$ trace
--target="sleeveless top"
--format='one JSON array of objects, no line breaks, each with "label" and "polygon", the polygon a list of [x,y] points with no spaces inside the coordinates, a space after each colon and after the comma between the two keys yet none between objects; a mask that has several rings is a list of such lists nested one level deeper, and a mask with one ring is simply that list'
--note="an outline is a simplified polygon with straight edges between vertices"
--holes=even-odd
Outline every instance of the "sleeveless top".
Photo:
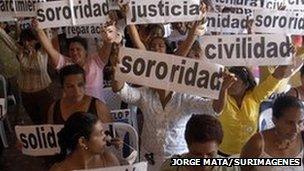
[{"label": "sleeveless top", "polygon": [[[303,171],[303,164],[301,159],[301,166],[255,166],[255,171]],[[262,133],[260,131],[260,133],[262,140],[262,151],[259,157],[260,158],[275,158],[265,152],[264,147],[265,147],[265,143],[264,138]],[[303,158],[303,142],[302,144],[302,148],[298,155],[294,157],[289,157],[292,158]]]},{"label": "sleeveless top", "polygon": [[[64,124],[65,122],[62,116],[61,110],[60,103],[61,100],[57,100],[54,106],[53,115],[53,124]],[[92,96],[91,101],[87,112],[93,114],[97,116],[97,111],[96,102],[97,98],[93,97]]]}]

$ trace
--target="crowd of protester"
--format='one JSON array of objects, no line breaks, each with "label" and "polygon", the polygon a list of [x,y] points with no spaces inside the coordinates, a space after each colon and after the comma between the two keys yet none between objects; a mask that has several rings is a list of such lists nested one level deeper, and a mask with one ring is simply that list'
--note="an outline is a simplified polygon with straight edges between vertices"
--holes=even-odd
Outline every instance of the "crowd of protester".
[{"label": "crowd of protester", "polygon": [[[148,171],[155,171],[195,171],[208,170],[212,171],[231,170],[273,170],[304,171],[303,163],[299,166],[288,166],[280,167],[276,166],[228,167],[220,166],[212,167],[170,166],[170,158],[221,158],[233,156],[244,158],[303,158],[303,140],[302,134],[303,128],[304,110],[302,102],[304,98],[304,88],[303,84],[288,89],[289,79],[299,72],[301,84],[304,80],[304,69],[302,59],[296,59],[300,55],[297,50],[303,46],[301,36],[295,36],[292,51],[296,62],[292,65],[271,67],[250,68],[245,66],[227,67],[222,75],[223,83],[217,100],[188,94],[127,83],[110,76],[112,91],[125,103],[136,106],[143,117],[139,123],[144,123],[139,127],[140,146],[139,157],[140,161],[148,161]],[[215,32],[208,32],[205,22],[197,21],[186,23],[152,24],[146,25],[126,25],[123,31],[116,27],[120,16],[125,16],[129,9],[125,6],[121,6],[121,10],[117,11],[111,21],[101,26],[101,44],[98,44],[95,52],[90,52],[88,43],[86,39],[78,36],[71,38],[56,39],[60,49],[40,26],[36,19],[32,19],[32,27],[21,31],[16,23],[15,28],[15,36],[11,35],[7,24],[2,23],[0,30],[0,47],[8,48],[14,55],[20,65],[20,69],[17,82],[23,106],[34,124],[64,124],[64,128],[58,134],[61,151],[58,162],[54,163],[52,167],[46,169],[62,171],[117,166],[122,164],[120,160],[111,149],[106,147],[107,140],[104,132],[103,123],[111,123],[115,119],[111,116],[104,92],[104,78],[108,77],[103,71],[107,64],[111,66],[111,75],[115,72],[115,66],[120,65],[118,58],[120,47],[127,47],[159,53],[172,54],[201,61],[203,50],[199,45],[204,42],[202,35],[219,35]],[[273,99],[273,115],[272,120],[275,126],[271,129],[260,131],[258,127],[260,114],[260,104],[274,94],[281,94]],[[215,9],[209,1],[202,3],[200,9],[204,14],[213,10],[228,12],[234,8]],[[52,81],[61,84],[60,97],[54,97],[50,89]],[[52,80],[49,74],[49,70],[54,70],[59,74],[55,74],[56,79]],[[250,24],[244,34],[250,34],[254,31]],[[68,42],[63,48],[63,42]],[[253,73],[260,70],[259,74]],[[64,47],[66,52],[61,51]]]}]

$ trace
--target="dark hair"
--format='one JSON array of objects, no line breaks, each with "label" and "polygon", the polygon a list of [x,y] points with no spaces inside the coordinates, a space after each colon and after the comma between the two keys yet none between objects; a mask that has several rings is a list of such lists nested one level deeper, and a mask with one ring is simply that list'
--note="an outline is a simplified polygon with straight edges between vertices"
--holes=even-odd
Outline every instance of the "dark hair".
[{"label": "dark hair", "polygon": [[[21,31],[20,35],[20,39],[18,43],[22,46],[24,45],[25,41],[30,41],[37,40],[36,36],[35,35],[31,29],[25,29]],[[35,46],[35,50],[39,50],[41,48],[41,44],[40,43],[36,43]]]},{"label": "dark hair", "polygon": [[25,29],[21,31],[20,36],[20,41],[23,42],[28,41],[37,40],[36,36],[34,34],[31,29]]},{"label": "dark hair", "polygon": [[88,48],[88,44],[86,39],[79,36],[75,36],[75,37],[69,39],[68,42],[68,47],[70,47],[71,43],[77,43],[81,44],[81,47],[82,45],[87,52]]},{"label": "dark hair", "polygon": [[[163,40],[166,46],[166,53],[169,54],[173,54],[173,50],[171,46],[170,45],[170,44],[166,38],[158,36],[154,36],[156,37],[152,37],[148,42],[148,44],[149,46],[152,42],[153,41],[156,39],[160,39]],[[150,47],[149,48],[150,50]]]},{"label": "dark hair", "polygon": [[88,141],[93,130],[93,126],[97,123],[98,119],[95,115],[89,113],[83,112],[75,112],[68,118],[64,125],[64,127],[58,134],[58,140],[61,151],[60,152],[61,160],[65,159],[63,158],[69,153],[67,152],[72,152],[76,149],[78,142],[79,138],[84,137]]},{"label": "dark hair", "polygon": [[274,102],[273,107],[273,118],[274,116],[277,120],[278,119],[283,115],[283,111],[288,108],[295,107],[295,108],[299,108],[303,109],[303,105],[301,101],[297,98],[292,96],[284,95],[283,96],[279,96]]},{"label": "dark hair", "polygon": [[221,144],[223,137],[223,132],[221,124],[218,119],[210,115],[204,114],[193,114],[189,120],[186,125],[185,135],[185,139],[188,145],[188,146],[195,142],[202,143],[204,143],[210,141],[215,141],[219,144]]},{"label": "dark hair", "polygon": [[61,70],[60,68],[59,74],[61,85],[65,84],[64,83],[64,79],[68,76],[71,75],[82,74],[85,81],[85,72],[83,68],[76,64],[71,64],[73,65],[68,65],[64,67]]},{"label": "dark hair", "polygon": [[230,72],[234,74],[240,78],[248,87],[247,87],[246,91],[251,90],[256,86],[256,81],[255,83],[254,77],[250,70],[246,67],[242,66],[238,67],[232,67],[229,69],[229,73]]},{"label": "dark hair", "polygon": [[300,70],[300,75],[303,76],[304,74],[304,65],[303,65]]}]

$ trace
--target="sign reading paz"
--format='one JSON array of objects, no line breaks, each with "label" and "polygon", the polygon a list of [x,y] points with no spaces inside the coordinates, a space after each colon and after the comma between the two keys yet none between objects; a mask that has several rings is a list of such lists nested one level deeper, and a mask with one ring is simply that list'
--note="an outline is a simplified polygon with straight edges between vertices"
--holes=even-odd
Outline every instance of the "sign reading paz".
[{"label": "sign reading paz", "polygon": [[251,66],[284,65],[288,65],[292,63],[292,55],[290,47],[291,43],[290,37],[282,34],[260,34],[254,35],[231,35],[209,36],[203,36],[203,44],[201,44],[203,51],[204,49],[203,59],[208,61],[208,62],[220,64],[227,66]]},{"label": "sign reading paz", "polygon": [[34,156],[42,156],[53,155],[59,153],[60,153],[60,148],[58,142],[57,134],[63,127],[63,125],[35,125],[31,126],[15,126],[15,130],[17,138],[19,141],[23,146],[22,150],[23,154]]},{"label": "sign reading paz", "polygon": [[200,10],[200,0],[185,0],[181,1],[177,0],[159,0],[155,1],[147,0],[131,0],[129,4],[129,10],[127,14],[127,24],[134,24],[159,23],[178,22],[182,22],[200,20],[202,17],[202,13]]},{"label": "sign reading paz", "polygon": [[155,88],[163,89],[206,97],[215,99],[218,98],[220,87],[221,89],[221,82],[220,75],[222,71],[222,66],[188,58],[165,54],[158,53],[127,48],[121,48],[120,53],[120,64],[116,70],[115,76],[116,80],[120,80]]}]

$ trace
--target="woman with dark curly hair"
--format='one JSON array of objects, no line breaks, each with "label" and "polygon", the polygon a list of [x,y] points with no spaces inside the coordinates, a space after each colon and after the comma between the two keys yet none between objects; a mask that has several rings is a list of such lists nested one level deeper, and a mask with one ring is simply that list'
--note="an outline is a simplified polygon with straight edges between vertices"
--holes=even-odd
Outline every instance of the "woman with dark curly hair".
[{"label": "woman with dark curly hair", "polygon": [[[242,149],[241,158],[299,158],[297,159],[303,158],[304,151],[303,150],[303,138],[301,134],[301,130],[303,130],[304,116],[304,108],[302,102],[295,97],[289,96],[281,96],[276,99],[273,106],[273,117],[272,119],[276,127],[261,132],[255,133]],[[242,171],[252,171],[250,170],[261,171],[302,171],[303,169],[303,163],[299,161],[299,166],[242,166]]]},{"label": "woman with dark curly hair", "polygon": [[102,167],[109,167],[119,165],[118,159],[110,152],[105,150],[106,141],[102,123],[96,116],[88,113],[82,112],[77,112],[68,118],[65,124],[63,129],[58,133],[59,143],[61,150],[61,157],[62,161],[53,165],[50,171],[65,171],[85,169],[95,168]]},{"label": "woman with dark curly hair", "polygon": [[[210,115],[202,114],[204,115],[192,115],[190,119],[186,125],[185,135],[185,139],[187,143],[189,152],[181,155],[174,155],[173,158],[219,158],[218,154],[217,154],[219,146],[221,143],[223,138],[223,134],[222,127],[218,119]],[[187,166],[170,166],[171,159],[167,159],[163,164],[161,168],[161,171],[202,171],[216,171],[233,170],[235,171],[239,169],[235,167],[221,167],[223,166],[213,167],[201,166],[197,167]]]}]

